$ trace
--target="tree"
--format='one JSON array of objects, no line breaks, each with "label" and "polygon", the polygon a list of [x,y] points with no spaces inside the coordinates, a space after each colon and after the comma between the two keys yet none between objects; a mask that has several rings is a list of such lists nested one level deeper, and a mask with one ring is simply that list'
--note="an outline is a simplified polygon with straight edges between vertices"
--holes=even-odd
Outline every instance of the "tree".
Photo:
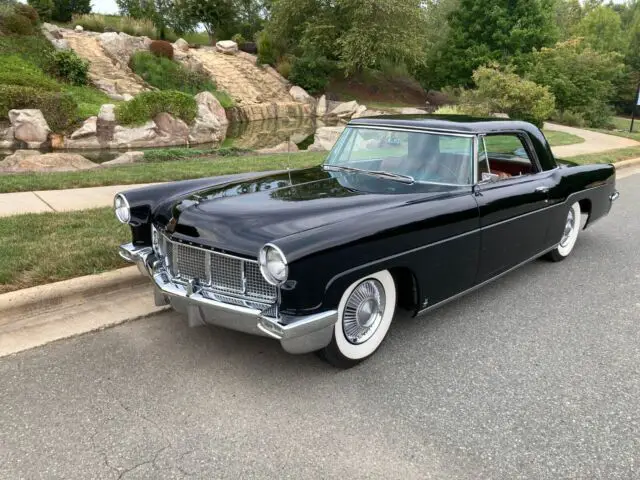
[{"label": "tree", "polygon": [[214,42],[216,33],[220,27],[226,23],[234,22],[236,17],[236,12],[234,4],[232,0],[185,0],[185,6],[188,10],[188,15],[195,24],[200,23],[203,25],[208,34],[210,43]]},{"label": "tree", "polygon": [[459,0],[459,6],[449,16],[449,36],[447,44],[440,58],[446,68],[441,77],[432,82],[433,87],[450,86],[470,86],[473,71],[480,66],[495,62],[522,65],[532,50],[553,44],[557,37],[553,5],[555,0]]},{"label": "tree", "polygon": [[348,74],[368,68],[378,68],[386,62],[410,65],[423,62],[424,58],[425,13],[419,0],[274,0],[271,11],[271,20],[266,30],[279,53],[291,52],[300,57],[323,57],[338,61]]},{"label": "tree", "polygon": [[609,7],[603,6],[598,6],[590,11],[580,22],[577,29],[577,34],[585,39],[585,42],[595,50],[602,52],[624,52],[625,46],[621,25],[621,19],[619,14]]},{"label": "tree", "polygon": [[91,11],[91,0],[53,0],[54,7],[53,8],[52,19],[61,22],[69,22],[74,14],[89,14]]},{"label": "tree", "polygon": [[39,17],[42,21],[47,22],[51,20],[54,6],[53,0],[28,0],[28,4],[34,8],[38,13]]},{"label": "tree", "polygon": [[614,93],[614,85],[623,73],[623,66],[620,55],[616,53],[602,53],[594,50],[581,39],[574,39],[569,41],[560,43],[553,48],[543,48],[535,53],[527,78],[541,85],[546,85],[555,96],[557,109],[562,113],[569,112],[583,117],[591,126],[598,127],[607,125],[611,110],[609,105]]},{"label": "tree", "polygon": [[555,6],[556,22],[560,40],[567,40],[573,36],[577,27],[583,16],[583,10],[579,0],[557,0]]}]

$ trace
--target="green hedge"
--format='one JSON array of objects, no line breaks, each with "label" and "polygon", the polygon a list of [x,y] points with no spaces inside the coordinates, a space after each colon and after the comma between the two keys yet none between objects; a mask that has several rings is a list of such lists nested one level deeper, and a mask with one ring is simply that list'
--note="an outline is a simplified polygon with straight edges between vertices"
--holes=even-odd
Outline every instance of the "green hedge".
[{"label": "green hedge", "polygon": [[189,124],[194,121],[197,113],[197,105],[195,99],[191,95],[177,91],[152,91],[150,92],[144,92],[135,96],[133,100],[119,105],[116,109],[116,118],[119,123],[125,125],[138,125],[152,119],[158,114],[164,112],[169,113],[175,117],[179,118]]},{"label": "green hedge", "polygon": [[88,81],[89,62],[81,58],[72,50],[64,50],[52,52],[46,70],[49,74],[73,85],[86,85]]},{"label": "green hedge", "polygon": [[6,33],[24,36],[34,35],[34,27],[29,18],[16,13],[12,13],[2,18],[0,24],[1,29]]},{"label": "green hedge", "polygon": [[63,92],[44,91],[38,88],[24,86],[8,85],[0,85],[0,118],[7,118],[9,110],[16,109],[40,109],[52,131],[57,132],[62,132],[66,131],[74,124],[77,119],[77,105],[73,98],[70,94]]}]

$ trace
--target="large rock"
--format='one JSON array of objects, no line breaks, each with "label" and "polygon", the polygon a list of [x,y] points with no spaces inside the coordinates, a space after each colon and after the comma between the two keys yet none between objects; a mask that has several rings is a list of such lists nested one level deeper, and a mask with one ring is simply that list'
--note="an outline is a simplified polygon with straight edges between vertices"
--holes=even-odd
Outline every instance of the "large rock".
[{"label": "large rock", "polygon": [[322,96],[317,103],[316,112],[316,116],[320,117],[324,117],[328,113],[327,108],[327,100],[326,95],[322,95]]},{"label": "large rock", "polygon": [[107,32],[99,35],[98,40],[107,55],[118,64],[119,67],[128,70],[128,64],[131,57],[134,52],[142,50],[149,50],[151,40],[147,37],[134,37],[123,33]]},{"label": "large rock", "polygon": [[355,113],[352,117],[352,119],[367,117],[381,116],[385,114],[384,112],[377,110],[370,110],[365,107],[364,106],[364,110],[360,110]]},{"label": "large rock", "polygon": [[259,153],[266,154],[298,152],[299,150],[298,146],[292,141],[288,142],[285,142],[270,148],[264,148],[256,151]]},{"label": "large rock", "polygon": [[411,115],[422,114],[426,114],[427,112],[426,110],[412,107],[405,107],[400,110],[400,114]]},{"label": "large rock", "polygon": [[62,39],[63,37],[59,27],[53,24],[45,22],[41,25],[41,29],[44,35],[49,39]]},{"label": "large rock", "polygon": [[71,133],[65,140],[64,144],[66,148],[83,149],[100,149],[102,146],[97,136],[97,123],[98,117],[94,116],[85,120],[80,128]]},{"label": "large rock", "polygon": [[289,93],[294,100],[301,103],[307,104],[311,107],[312,111],[315,109],[316,101],[314,97],[309,94],[302,88],[298,86],[294,86],[290,89]]},{"label": "large rock", "polygon": [[329,116],[332,116],[340,118],[349,118],[353,116],[357,111],[359,106],[356,100],[355,101],[347,102],[341,103],[329,112]]},{"label": "large rock", "polygon": [[143,161],[144,157],[144,152],[138,151],[131,151],[123,154],[119,156],[113,160],[105,162],[101,164],[102,166],[117,165],[137,163]]},{"label": "large rock", "polygon": [[157,144],[155,141],[159,136],[159,130],[155,122],[150,121],[141,126],[129,128],[118,126],[115,127],[114,132],[113,139],[110,145],[113,148],[128,148],[153,146]]},{"label": "large rock", "polygon": [[52,39],[51,42],[55,49],[59,51],[67,50],[71,49],[66,39]]},{"label": "large rock", "polygon": [[13,154],[0,161],[0,171],[5,172],[45,172],[82,170],[94,168],[99,166],[79,154],[63,153],[55,153],[41,154],[40,152],[29,150],[18,150]]},{"label": "large rock", "polygon": [[220,41],[216,43],[216,48],[219,52],[232,55],[238,53],[238,46],[236,42],[229,40],[223,40],[225,41]]},{"label": "large rock", "polygon": [[189,44],[184,39],[180,38],[174,42],[173,47],[174,45],[174,50],[176,50],[184,52],[188,52],[189,50]]},{"label": "large rock", "polygon": [[25,142],[28,148],[38,148],[47,141],[50,129],[45,119],[40,110],[34,109],[27,109],[17,110],[9,110],[9,119],[14,130],[14,135],[15,139]]},{"label": "large rock", "polygon": [[189,126],[183,121],[174,117],[168,113],[163,112],[157,115],[154,119],[154,121],[162,135],[171,137],[171,141],[177,143],[185,145],[189,143]]},{"label": "large rock", "polygon": [[327,151],[332,149],[337,140],[344,130],[345,126],[338,126],[334,127],[322,127],[317,130],[314,137],[314,143],[308,149],[312,151]]},{"label": "large rock", "polygon": [[13,147],[15,142],[14,131],[13,127],[9,127],[5,128],[0,127],[0,148],[8,149]]},{"label": "large rock", "polygon": [[76,25],[75,27],[75,31],[79,32],[83,32],[84,30],[83,26],[79,25]]},{"label": "large rock", "polygon": [[114,104],[103,104],[100,109],[98,115],[96,122],[96,133],[98,140],[102,143],[104,143],[112,140],[113,138],[116,125],[115,106]]},{"label": "large rock", "polygon": [[198,109],[194,125],[190,128],[189,141],[193,143],[201,143],[216,142],[223,139],[229,122],[227,118],[225,110],[215,96],[209,92],[202,92],[195,96]]}]

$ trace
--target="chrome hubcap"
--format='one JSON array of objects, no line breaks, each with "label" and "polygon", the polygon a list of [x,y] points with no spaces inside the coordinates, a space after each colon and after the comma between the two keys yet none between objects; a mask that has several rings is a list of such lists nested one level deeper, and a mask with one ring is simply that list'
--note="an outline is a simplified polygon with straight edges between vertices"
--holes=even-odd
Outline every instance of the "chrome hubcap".
[{"label": "chrome hubcap", "polygon": [[573,209],[571,209],[568,216],[563,235],[560,244],[564,248],[569,242],[571,235],[575,228],[576,220],[575,214]]},{"label": "chrome hubcap", "polygon": [[346,339],[351,343],[356,345],[364,343],[373,336],[380,324],[384,313],[386,299],[383,286],[379,281],[372,279],[360,284],[351,294],[346,303],[343,315],[343,329]]}]

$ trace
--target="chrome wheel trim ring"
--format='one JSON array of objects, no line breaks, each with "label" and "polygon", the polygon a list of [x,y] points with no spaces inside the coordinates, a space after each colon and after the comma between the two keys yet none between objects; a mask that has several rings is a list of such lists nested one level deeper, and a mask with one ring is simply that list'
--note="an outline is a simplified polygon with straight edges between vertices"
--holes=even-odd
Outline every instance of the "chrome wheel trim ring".
[{"label": "chrome wheel trim ring", "polygon": [[570,209],[562,238],[560,244],[561,247],[566,247],[570,241],[574,232],[577,227],[576,226],[577,221],[575,213],[573,208]]},{"label": "chrome wheel trim ring", "polygon": [[360,345],[368,341],[376,332],[382,321],[386,304],[386,297],[384,288],[381,282],[375,279],[369,279],[364,281],[353,290],[347,300],[342,317],[342,326],[344,335],[348,342],[354,345]]}]

